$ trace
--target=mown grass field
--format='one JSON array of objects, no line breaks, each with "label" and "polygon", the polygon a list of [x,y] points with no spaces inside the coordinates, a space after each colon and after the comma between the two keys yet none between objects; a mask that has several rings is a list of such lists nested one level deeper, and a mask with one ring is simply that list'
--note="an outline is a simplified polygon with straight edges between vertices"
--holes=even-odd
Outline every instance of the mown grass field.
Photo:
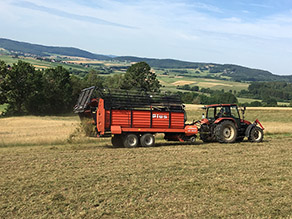
[{"label": "mown grass field", "polygon": [[[265,142],[256,144],[247,142],[232,144],[220,144],[216,143],[204,144],[200,141],[193,145],[186,143],[168,143],[158,136],[157,147],[128,149],[111,147],[109,139],[84,138],[80,130],[77,116],[53,117],[17,117],[0,119],[0,218],[137,218],[190,218],[211,217],[268,218],[281,217],[288,218],[292,216],[292,110],[288,108],[252,108],[247,110],[247,119],[253,120],[258,117],[266,128]],[[199,119],[202,112],[197,106],[187,105],[189,121]]]}]

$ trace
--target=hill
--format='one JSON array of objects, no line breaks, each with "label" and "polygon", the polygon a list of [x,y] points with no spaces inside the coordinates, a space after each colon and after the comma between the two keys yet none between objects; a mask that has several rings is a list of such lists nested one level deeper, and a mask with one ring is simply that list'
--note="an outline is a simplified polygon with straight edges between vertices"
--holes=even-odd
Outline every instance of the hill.
[{"label": "hill", "polygon": [[[46,46],[16,41],[8,39],[0,38],[0,53],[5,54],[9,53],[11,54],[30,55],[42,57],[53,55],[59,55],[75,57],[80,57],[90,59],[107,61],[114,63],[112,66],[113,70],[121,69],[125,69],[125,65],[120,62],[127,62],[129,66],[131,62],[139,62],[143,61],[148,63],[153,68],[163,74],[167,75],[168,73],[180,76],[200,78],[210,78],[215,79],[247,82],[260,81],[271,81],[292,82],[292,75],[288,76],[280,76],[264,70],[245,67],[237,65],[227,64],[206,63],[196,62],[190,62],[172,59],[143,58],[131,56],[119,56],[119,57],[96,54],[76,48],[70,47],[62,47]],[[4,52],[1,48],[5,49]],[[111,66],[111,63],[107,64]],[[116,63],[120,63],[120,65]]]},{"label": "hill", "polygon": [[71,56],[87,58],[91,59],[106,60],[112,58],[104,55],[94,54],[87,51],[76,48],[70,47],[62,47],[46,46],[28,43],[24,42],[20,42],[12,40],[1,38],[0,39],[0,48],[4,48],[4,49],[9,51],[10,52],[14,52],[22,54],[28,54],[40,56],[48,56],[53,54],[58,55]]},{"label": "hill", "polygon": [[[222,79],[226,77],[234,81],[249,81],[247,82],[256,81],[277,81],[292,82],[292,75],[288,76],[284,76],[276,75],[268,71],[258,69],[254,69],[246,67],[236,65],[226,64],[204,63],[194,62],[189,62],[171,59],[161,59],[141,58],[129,56],[123,56],[121,57],[117,57],[113,60],[122,61],[135,62],[139,62],[143,61],[148,63],[151,67],[155,68],[172,69],[194,69],[198,70],[198,73],[204,71],[212,75]],[[181,71],[181,70],[177,72],[185,74],[189,71]]]}]

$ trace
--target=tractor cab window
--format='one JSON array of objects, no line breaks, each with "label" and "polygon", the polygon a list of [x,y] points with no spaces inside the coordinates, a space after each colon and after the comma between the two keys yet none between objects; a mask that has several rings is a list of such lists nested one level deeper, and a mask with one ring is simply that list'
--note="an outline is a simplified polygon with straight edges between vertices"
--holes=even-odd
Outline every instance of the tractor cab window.
[{"label": "tractor cab window", "polygon": [[218,106],[217,113],[216,117],[218,118],[225,117],[230,117],[231,115],[230,108],[228,107],[221,107],[219,108]]},{"label": "tractor cab window", "polygon": [[239,109],[235,106],[231,106],[233,107],[230,107],[231,112],[231,116],[238,119],[240,118],[238,110]]},{"label": "tractor cab window", "polygon": [[214,119],[215,113],[215,108],[208,108],[207,113],[207,119]]}]

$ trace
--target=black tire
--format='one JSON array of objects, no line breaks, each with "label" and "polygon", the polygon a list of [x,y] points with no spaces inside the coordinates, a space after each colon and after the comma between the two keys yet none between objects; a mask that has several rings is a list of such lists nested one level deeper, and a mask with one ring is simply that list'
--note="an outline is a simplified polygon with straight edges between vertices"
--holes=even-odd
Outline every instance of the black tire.
[{"label": "black tire", "polygon": [[250,131],[249,140],[251,142],[262,142],[263,140],[263,135],[264,137],[263,131],[262,129],[256,126]]},{"label": "black tire", "polygon": [[[200,138],[203,142],[208,143],[213,141],[213,139],[211,135],[207,133],[211,131],[210,130],[208,126],[209,125],[204,124],[201,126],[200,133]],[[203,133],[205,134],[202,134]]]},{"label": "black tire", "polygon": [[119,147],[123,146],[123,139],[121,135],[114,135],[111,140],[111,142],[114,148],[115,147]]},{"label": "black tire", "polygon": [[231,121],[224,121],[222,122],[216,126],[214,131],[215,133],[216,140],[221,143],[232,143],[236,141],[237,135],[237,130],[234,123]]},{"label": "black tire", "polygon": [[137,147],[139,143],[139,140],[136,134],[128,134],[124,137],[123,141],[124,145],[124,147],[129,148]]},{"label": "black tire", "polygon": [[146,147],[153,147],[155,144],[155,138],[152,134],[148,133],[147,134],[143,134],[141,138],[140,139],[141,146]]},{"label": "black tire", "polygon": [[191,144],[195,144],[196,142],[196,136],[193,136],[189,138],[189,140]]}]

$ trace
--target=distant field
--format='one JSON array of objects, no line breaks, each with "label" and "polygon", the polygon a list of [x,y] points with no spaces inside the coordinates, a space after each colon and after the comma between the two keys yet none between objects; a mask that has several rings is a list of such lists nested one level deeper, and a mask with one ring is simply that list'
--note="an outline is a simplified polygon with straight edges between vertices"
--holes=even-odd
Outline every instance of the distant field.
[{"label": "distant field", "polygon": [[[269,134],[265,136],[265,142],[256,144],[247,142],[232,144],[220,144],[216,143],[204,144],[200,141],[193,145],[178,142],[170,143],[158,138],[157,147],[129,149],[125,148],[112,148],[109,139],[82,139],[82,134],[79,130],[78,117],[74,116],[58,117],[16,117],[0,119],[0,138],[2,142],[0,149],[0,218],[290,218],[292,214],[292,149],[291,144],[292,110],[273,108],[247,108],[247,119],[259,118]],[[200,118],[202,112],[199,106],[187,105],[189,121]],[[73,135],[81,137],[74,140]]]},{"label": "distant field", "polygon": [[63,66],[64,68],[69,69],[84,70],[86,69],[82,66],[71,64],[67,64],[54,62],[50,62],[38,60],[32,58],[26,57],[13,58],[10,56],[4,55],[0,55],[0,60],[5,61],[7,64],[12,65],[13,63],[17,63],[19,59],[26,62],[30,63],[35,66],[36,69],[38,69],[53,68],[59,66]]},{"label": "distant field", "polygon": [[209,88],[213,90],[220,90],[224,89],[225,91],[234,90],[238,92],[244,89],[247,89],[249,85],[248,83],[244,83],[229,81],[220,80],[214,79],[198,78],[179,76],[180,77],[170,76],[165,76],[159,75],[158,78],[163,86],[166,86],[162,89],[167,90],[171,90],[175,89],[177,85],[183,85],[188,84],[191,86],[199,86],[199,88]]}]

